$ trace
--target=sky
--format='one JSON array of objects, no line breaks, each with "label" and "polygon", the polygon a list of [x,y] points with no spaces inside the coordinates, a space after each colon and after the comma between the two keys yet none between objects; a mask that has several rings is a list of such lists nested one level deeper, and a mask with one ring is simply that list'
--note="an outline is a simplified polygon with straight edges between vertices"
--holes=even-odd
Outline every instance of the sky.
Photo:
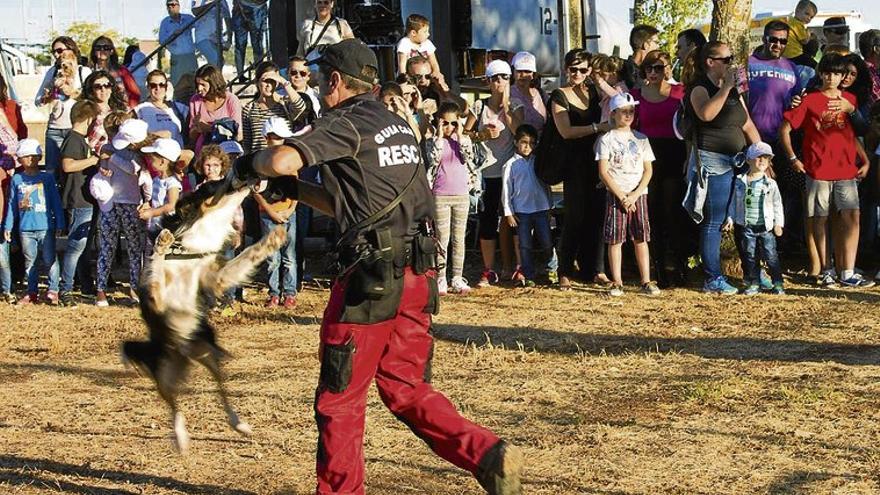
[{"label": "sky", "polygon": [[[24,22],[6,23],[0,36],[19,39],[25,37],[32,41],[46,41],[52,26],[49,6],[53,4],[56,29],[60,30],[74,20],[96,22],[100,19],[105,26],[115,29],[126,36],[142,38],[155,38],[153,31],[166,14],[164,0],[0,0],[0,19],[28,19]],[[867,21],[875,27],[880,27],[880,8],[863,8],[877,0],[815,0],[821,10],[861,10]],[[617,0],[597,0],[597,11],[625,22],[628,21],[630,3]],[[772,10],[791,11],[797,0],[753,0],[753,12],[763,12]],[[188,11],[188,0],[182,0],[183,11]]]}]

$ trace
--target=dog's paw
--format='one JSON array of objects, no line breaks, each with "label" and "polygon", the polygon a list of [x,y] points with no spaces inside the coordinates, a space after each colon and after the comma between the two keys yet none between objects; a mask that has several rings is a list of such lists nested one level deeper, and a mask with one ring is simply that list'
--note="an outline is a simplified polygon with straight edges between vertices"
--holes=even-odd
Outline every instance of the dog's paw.
[{"label": "dog's paw", "polygon": [[253,432],[252,428],[247,422],[241,422],[237,425],[233,427],[237,432],[246,437],[252,436]]},{"label": "dog's paw", "polygon": [[159,234],[155,241],[154,252],[160,255],[165,255],[175,239],[173,234],[167,229],[163,229]]},{"label": "dog's paw", "polygon": [[190,436],[186,428],[185,420],[183,414],[177,413],[174,419],[174,433],[173,442],[175,450],[181,455],[184,455],[188,452],[190,444]]}]

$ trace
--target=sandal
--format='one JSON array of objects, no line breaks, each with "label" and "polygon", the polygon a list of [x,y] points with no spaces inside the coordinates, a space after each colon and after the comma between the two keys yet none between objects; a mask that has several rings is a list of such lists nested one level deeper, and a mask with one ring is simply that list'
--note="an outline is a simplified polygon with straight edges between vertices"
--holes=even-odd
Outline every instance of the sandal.
[{"label": "sandal", "polygon": [[559,276],[559,289],[562,291],[571,291],[572,289],[572,284],[570,280],[567,276]]}]

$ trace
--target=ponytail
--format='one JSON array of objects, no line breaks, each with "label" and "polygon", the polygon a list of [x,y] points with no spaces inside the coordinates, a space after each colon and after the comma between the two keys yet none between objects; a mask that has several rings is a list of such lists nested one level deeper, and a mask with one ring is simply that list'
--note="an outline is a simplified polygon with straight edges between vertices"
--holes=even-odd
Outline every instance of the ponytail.
[{"label": "ponytail", "polygon": [[683,66],[681,75],[683,84],[689,88],[696,84],[698,81],[706,76],[706,60],[718,53],[720,47],[727,44],[720,41],[710,41],[701,48],[692,50],[686,58]]}]

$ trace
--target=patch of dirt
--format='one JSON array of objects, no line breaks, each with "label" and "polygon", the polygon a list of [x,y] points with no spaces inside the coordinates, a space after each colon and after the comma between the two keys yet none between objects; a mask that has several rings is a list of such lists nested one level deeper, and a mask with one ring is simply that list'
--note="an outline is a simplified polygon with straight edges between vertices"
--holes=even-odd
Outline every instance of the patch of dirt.
[{"label": "patch of dirt", "polygon": [[[529,494],[786,493],[880,493],[880,320],[880,290],[820,291],[791,284],[787,296],[715,297],[678,289],[651,299],[636,295],[634,286],[624,298],[612,299],[590,285],[566,293],[545,289],[489,288],[443,299],[443,310],[435,320],[434,384],[467,416],[521,446],[526,453],[525,490]],[[214,317],[222,343],[234,356],[225,363],[229,389],[243,419],[254,427],[254,438],[244,439],[230,430],[206,372],[196,368],[180,400],[194,438],[189,456],[179,457],[171,448],[168,412],[149,382],[122,368],[117,355],[120,341],[146,334],[136,309],[116,306],[104,310],[84,304],[75,309],[0,306],[0,397],[0,493],[153,494],[216,494],[313,493],[316,438],[312,404],[318,374],[317,347],[320,321],[328,291],[309,290],[300,295],[296,311],[268,310],[254,304],[242,305],[234,317]],[[456,494],[481,492],[470,475],[442,461],[386,410],[374,390],[370,393],[365,442],[368,493]]]}]

